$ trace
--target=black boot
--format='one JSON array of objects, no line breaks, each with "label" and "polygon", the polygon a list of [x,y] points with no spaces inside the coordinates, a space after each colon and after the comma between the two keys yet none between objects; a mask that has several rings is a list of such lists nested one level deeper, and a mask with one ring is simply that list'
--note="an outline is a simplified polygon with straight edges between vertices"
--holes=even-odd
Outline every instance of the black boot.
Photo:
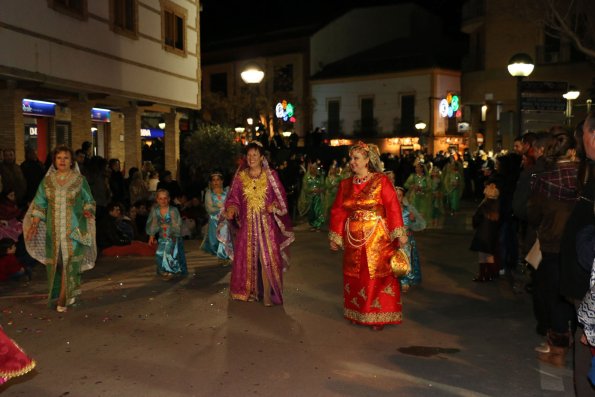
[{"label": "black boot", "polygon": [[477,282],[484,282],[488,280],[487,277],[487,264],[485,263],[479,263],[479,272],[477,276],[476,274],[476,277],[472,279],[472,281]]},{"label": "black boot", "polygon": [[489,281],[493,280],[498,279],[499,275],[499,267],[497,263],[488,263],[486,264],[487,270],[486,269],[487,275],[487,280]]},{"label": "black boot", "polygon": [[549,351],[545,353],[538,353],[538,359],[543,362],[545,362],[558,367],[564,367],[566,363],[566,355],[572,342],[570,335],[570,332],[562,333],[557,333],[550,330],[547,334],[547,343],[549,347]]}]

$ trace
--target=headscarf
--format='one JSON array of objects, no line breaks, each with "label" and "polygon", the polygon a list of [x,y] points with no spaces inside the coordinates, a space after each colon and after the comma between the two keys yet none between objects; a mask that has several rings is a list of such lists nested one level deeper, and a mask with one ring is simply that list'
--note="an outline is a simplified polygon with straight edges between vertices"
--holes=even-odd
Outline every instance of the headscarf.
[{"label": "headscarf", "polygon": [[367,156],[369,160],[368,166],[372,172],[384,172],[384,164],[380,158],[380,152],[378,146],[374,144],[367,144],[361,141],[359,141],[350,148],[349,152],[350,156],[354,150],[359,150],[364,152]]}]

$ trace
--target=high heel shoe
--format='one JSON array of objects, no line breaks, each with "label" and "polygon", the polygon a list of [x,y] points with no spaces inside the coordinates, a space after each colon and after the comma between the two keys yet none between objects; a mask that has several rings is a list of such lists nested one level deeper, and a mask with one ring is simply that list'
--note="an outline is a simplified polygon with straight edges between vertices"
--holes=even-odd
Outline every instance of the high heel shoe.
[{"label": "high heel shoe", "polygon": [[56,311],[59,313],[63,313],[67,312],[67,307],[65,306],[61,306],[59,304],[56,308]]}]

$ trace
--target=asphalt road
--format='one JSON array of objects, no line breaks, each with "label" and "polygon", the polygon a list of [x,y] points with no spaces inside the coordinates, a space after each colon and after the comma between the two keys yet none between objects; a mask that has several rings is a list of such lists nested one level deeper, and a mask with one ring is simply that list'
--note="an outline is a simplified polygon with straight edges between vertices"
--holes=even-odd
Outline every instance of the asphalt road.
[{"label": "asphalt road", "polygon": [[351,325],[342,318],[342,279],[340,254],[329,252],[325,233],[310,232],[302,225],[297,227],[291,268],[285,275],[285,306],[268,308],[259,303],[232,302],[228,297],[229,270],[198,250],[198,241],[186,241],[190,276],[179,281],[164,281],[154,275],[154,259],[100,259],[95,269],[85,274],[81,304],[63,315],[46,308],[44,270],[39,268],[32,283],[10,283],[0,286],[0,324],[38,363],[36,371],[0,386],[2,396],[67,397],[114,396],[275,396],[573,396],[570,362],[562,369],[539,363],[533,348],[543,340],[535,333],[530,295],[514,292],[506,279],[480,285],[471,281],[476,269],[475,254],[467,250],[470,241],[469,218],[474,205],[468,204],[461,215],[447,219],[444,230],[426,230],[416,235],[421,252],[423,283],[403,295],[404,323],[376,332],[367,327]]}]

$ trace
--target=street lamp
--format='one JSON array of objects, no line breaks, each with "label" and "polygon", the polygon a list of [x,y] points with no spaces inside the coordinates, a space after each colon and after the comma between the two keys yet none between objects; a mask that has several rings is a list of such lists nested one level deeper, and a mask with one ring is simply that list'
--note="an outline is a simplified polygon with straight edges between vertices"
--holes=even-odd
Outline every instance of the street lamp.
[{"label": "street lamp", "polygon": [[579,97],[580,93],[575,86],[570,86],[568,92],[562,95],[565,100],[566,98],[567,102],[565,114],[566,120],[567,125],[570,126],[572,125],[572,101],[577,99]]},{"label": "street lamp", "polygon": [[522,132],[522,122],[521,85],[523,78],[529,76],[534,69],[534,63],[532,59],[528,54],[522,53],[518,53],[511,58],[508,65],[508,71],[510,75],[517,78],[517,130],[516,132],[519,136]]},{"label": "street lamp", "polygon": [[426,141],[424,136],[423,133],[426,127],[426,123],[422,121],[418,121],[414,126],[415,128],[418,132],[420,145],[422,148],[426,146]]},{"label": "street lamp", "polygon": [[418,131],[420,135],[426,127],[428,125],[422,121],[420,121],[415,124],[415,127]]},{"label": "street lamp", "polygon": [[243,81],[247,84],[259,84],[263,79],[265,74],[259,66],[255,64],[248,64],[241,73],[241,77]]},{"label": "street lamp", "polygon": [[[263,70],[259,66],[255,64],[248,64],[240,74],[242,79],[250,88],[250,108],[251,116],[255,113],[254,98],[255,97],[254,88],[257,84],[260,84],[263,79],[265,74]],[[252,119],[252,117],[249,118]],[[260,119],[260,117],[257,118]]]}]

